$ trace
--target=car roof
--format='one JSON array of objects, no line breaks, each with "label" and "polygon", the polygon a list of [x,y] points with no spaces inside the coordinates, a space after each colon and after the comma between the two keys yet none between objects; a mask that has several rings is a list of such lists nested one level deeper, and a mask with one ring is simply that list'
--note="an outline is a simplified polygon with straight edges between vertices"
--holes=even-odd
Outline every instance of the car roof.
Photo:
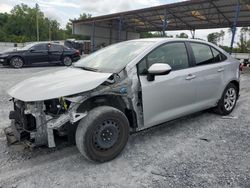
[{"label": "car roof", "polygon": [[47,41],[43,41],[41,42],[32,42],[27,44],[31,44],[36,45],[39,44],[51,44],[62,45],[62,44],[54,42]]},{"label": "car roof", "polygon": [[203,40],[196,39],[180,38],[144,38],[142,39],[135,39],[132,41],[143,41],[147,42],[145,41],[157,42],[161,42],[176,41],[189,41],[196,42],[209,43]]},{"label": "car roof", "polygon": [[167,42],[183,41],[184,42],[196,42],[206,44],[215,48],[224,54],[228,56],[229,54],[222,49],[216,45],[210,42],[208,42],[204,40],[196,39],[180,38],[142,38],[144,39],[139,39],[129,40],[132,41],[136,41],[140,42],[138,41],[152,42],[159,45],[164,43]]}]

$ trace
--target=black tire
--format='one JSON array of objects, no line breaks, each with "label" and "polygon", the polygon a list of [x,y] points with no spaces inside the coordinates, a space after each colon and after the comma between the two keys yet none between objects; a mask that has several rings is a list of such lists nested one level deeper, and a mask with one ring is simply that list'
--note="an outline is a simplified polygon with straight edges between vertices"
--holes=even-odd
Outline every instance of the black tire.
[{"label": "black tire", "polygon": [[[233,83],[229,83],[225,89],[220,100],[219,101],[216,108],[214,110],[217,114],[222,115],[226,115],[230,114],[233,110],[236,104],[238,97],[238,90],[237,88]],[[235,92],[235,100],[229,109],[229,106],[227,109],[225,100],[227,99],[227,92],[229,92],[231,90]],[[233,101],[231,100],[230,100],[231,102]]]},{"label": "black tire", "polygon": [[24,64],[24,62],[22,58],[20,57],[12,57],[10,60],[10,66],[14,68],[22,68]]},{"label": "black tire", "polygon": [[67,56],[63,57],[63,58],[62,62],[64,66],[71,66],[73,61],[72,60],[70,56]]},{"label": "black tire", "polygon": [[127,142],[129,134],[129,122],[125,115],[119,110],[115,108],[107,106],[103,106],[92,109],[85,118],[81,120],[77,128],[76,135],[76,144],[78,149],[82,155],[86,158],[91,161],[100,162],[105,162],[113,159],[120,154],[120,153],[124,148]]}]

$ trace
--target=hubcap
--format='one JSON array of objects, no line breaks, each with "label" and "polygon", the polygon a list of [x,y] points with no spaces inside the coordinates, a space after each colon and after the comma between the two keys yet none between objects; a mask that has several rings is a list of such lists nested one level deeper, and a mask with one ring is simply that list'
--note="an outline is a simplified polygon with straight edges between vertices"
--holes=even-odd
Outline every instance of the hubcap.
[{"label": "hubcap", "polygon": [[19,68],[22,67],[23,63],[22,59],[21,59],[17,57],[16,59],[15,57],[12,61],[12,63],[15,68]]},{"label": "hubcap", "polygon": [[69,66],[71,65],[72,61],[70,57],[65,57],[64,60],[64,65]]},{"label": "hubcap", "polygon": [[117,122],[113,120],[104,120],[102,124],[98,126],[93,137],[94,144],[96,149],[101,151],[110,149],[111,148],[114,146],[118,139],[119,132],[120,132]]},{"label": "hubcap", "polygon": [[225,95],[224,102],[224,106],[227,111],[228,111],[232,110],[235,104],[236,100],[236,92],[234,88],[229,88],[226,93]]}]

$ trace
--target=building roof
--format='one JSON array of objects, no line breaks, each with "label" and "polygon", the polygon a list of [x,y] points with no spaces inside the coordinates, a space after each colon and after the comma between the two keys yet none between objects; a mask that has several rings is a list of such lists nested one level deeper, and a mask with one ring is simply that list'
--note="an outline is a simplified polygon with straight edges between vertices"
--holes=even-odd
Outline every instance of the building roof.
[{"label": "building roof", "polygon": [[90,24],[95,23],[96,26],[109,27],[118,28],[120,23],[122,23],[122,29],[138,32],[151,31],[163,31],[163,23],[166,17],[166,30],[193,30],[200,29],[219,28],[232,27],[234,22],[237,9],[238,2],[240,6],[240,10],[239,17],[237,23],[237,27],[243,27],[250,26],[250,0],[190,0],[177,3],[163,5],[141,9],[123,12],[95,17],[90,18],[82,20],[76,20],[72,21],[74,25],[83,24]]}]

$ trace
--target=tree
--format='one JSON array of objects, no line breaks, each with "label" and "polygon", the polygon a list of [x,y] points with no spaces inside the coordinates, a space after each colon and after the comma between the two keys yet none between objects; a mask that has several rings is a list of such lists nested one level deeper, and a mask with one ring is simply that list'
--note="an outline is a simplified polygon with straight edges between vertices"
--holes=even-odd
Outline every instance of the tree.
[{"label": "tree", "polygon": [[[36,41],[37,36],[36,21],[36,17],[38,14],[39,30],[39,37],[41,41],[56,40],[61,40],[69,38],[84,39],[89,39],[89,37],[78,35],[72,35],[72,23],[70,22],[66,24],[66,29],[62,29],[58,21],[53,19],[48,19],[40,9],[39,6],[33,8],[28,6],[24,4],[20,4],[13,7],[10,13],[0,13],[0,41],[7,42],[20,42],[22,43],[27,42]],[[82,13],[79,17],[79,19],[83,19],[90,18],[91,14]]]},{"label": "tree", "polygon": [[93,17],[92,16],[91,14],[87,13],[84,13],[80,14],[80,15],[78,19],[83,20],[89,18]]},{"label": "tree", "polygon": [[207,38],[208,42],[209,42],[213,43],[217,45],[218,41],[218,34],[216,33],[212,33],[208,34]]},{"label": "tree", "polygon": [[[250,51],[250,28],[248,27],[242,27],[240,30],[239,39],[240,39],[238,43],[237,41],[237,47],[235,48],[233,48],[233,52],[244,53],[249,53]],[[228,30],[228,34],[229,33],[231,37],[232,35],[232,30],[230,27]]]},{"label": "tree", "polygon": [[185,33],[180,33],[180,34],[179,36],[177,33],[176,38],[188,38],[188,35]]},{"label": "tree", "polygon": [[223,46],[224,41],[225,33],[222,29],[219,34],[219,42],[223,43],[222,44]]},{"label": "tree", "polygon": [[[62,29],[58,21],[56,20],[45,17],[44,13],[40,10],[39,6],[35,7],[30,7],[24,4],[20,4],[13,7],[10,13],[0,13],[0,41],[7,42],[20,42],[22,43],[27,42],[36,41],[37,35],[36,21],[36,17],[38,14],[39,30],[39,35],[40,41],[57,40],[61,40],[69,38],[84,39],[89,39],[89,37],[74,35],[72,35],[72,23],[70,22],[66,25],[66,29]],[[82,13],[79,17],[79,19],[83,19],[90,18],[91,14]]]},{"label": "tree", "polygon": [[241,33],[240,36],[240,40],[237,44],[239,48],[238,52],[243,53],[244,53],[248,52],[249,47],[248,49],[248,43],[245,39],[245,37],[243,33]]},{"label": "tree", "polygon": [[140,34],[140,38],[152,38],[153,37],[153,33],[151,32],[141,32]]},{"label": "tree", "polygon": [[207,39],[208,41],[217,45],[222,42],[223,44],[225,33],[222,29],[220,32],[216,32],[208,34]]},{"label": "tree", "polygon": [[0,17],[1,32],[2,32],[1,36],[4,36],[4,39],[0,38],[2,40],[0,41],[21,42],[36,41],[36,17],[38,14],[39,30],[39,36],[40,40],[48,40],[49,38],[49,28],[51,24],[56,25],[56,29],[53,28],[54,38],[58,40],[59,39],[61,39],[61,34],[58,33],[60,32],[64,32],[59,30],[59,23],[55,20],[50,20],[44,16],[43,12],[40,11],[39,7],[35,8],[28,7],[28,6],[24,4],[19,4],[21,5],[17,5],[11,10],[10,14],[1,14]]},{"label": "tree", "polygon": [[243,37],[246,42],[247,39],[247,34],[249,31],[248,27],[242,27],[240,31],[241,32]]},{"label": "tree", "polygon": [[[163,36],[162,32],[141,32],[140,34],[140,38],[156,38],[163,37]],[[169,38],[173,38],[173,36],[172,35],[168,35],[166,32],[164,37]]]}]

